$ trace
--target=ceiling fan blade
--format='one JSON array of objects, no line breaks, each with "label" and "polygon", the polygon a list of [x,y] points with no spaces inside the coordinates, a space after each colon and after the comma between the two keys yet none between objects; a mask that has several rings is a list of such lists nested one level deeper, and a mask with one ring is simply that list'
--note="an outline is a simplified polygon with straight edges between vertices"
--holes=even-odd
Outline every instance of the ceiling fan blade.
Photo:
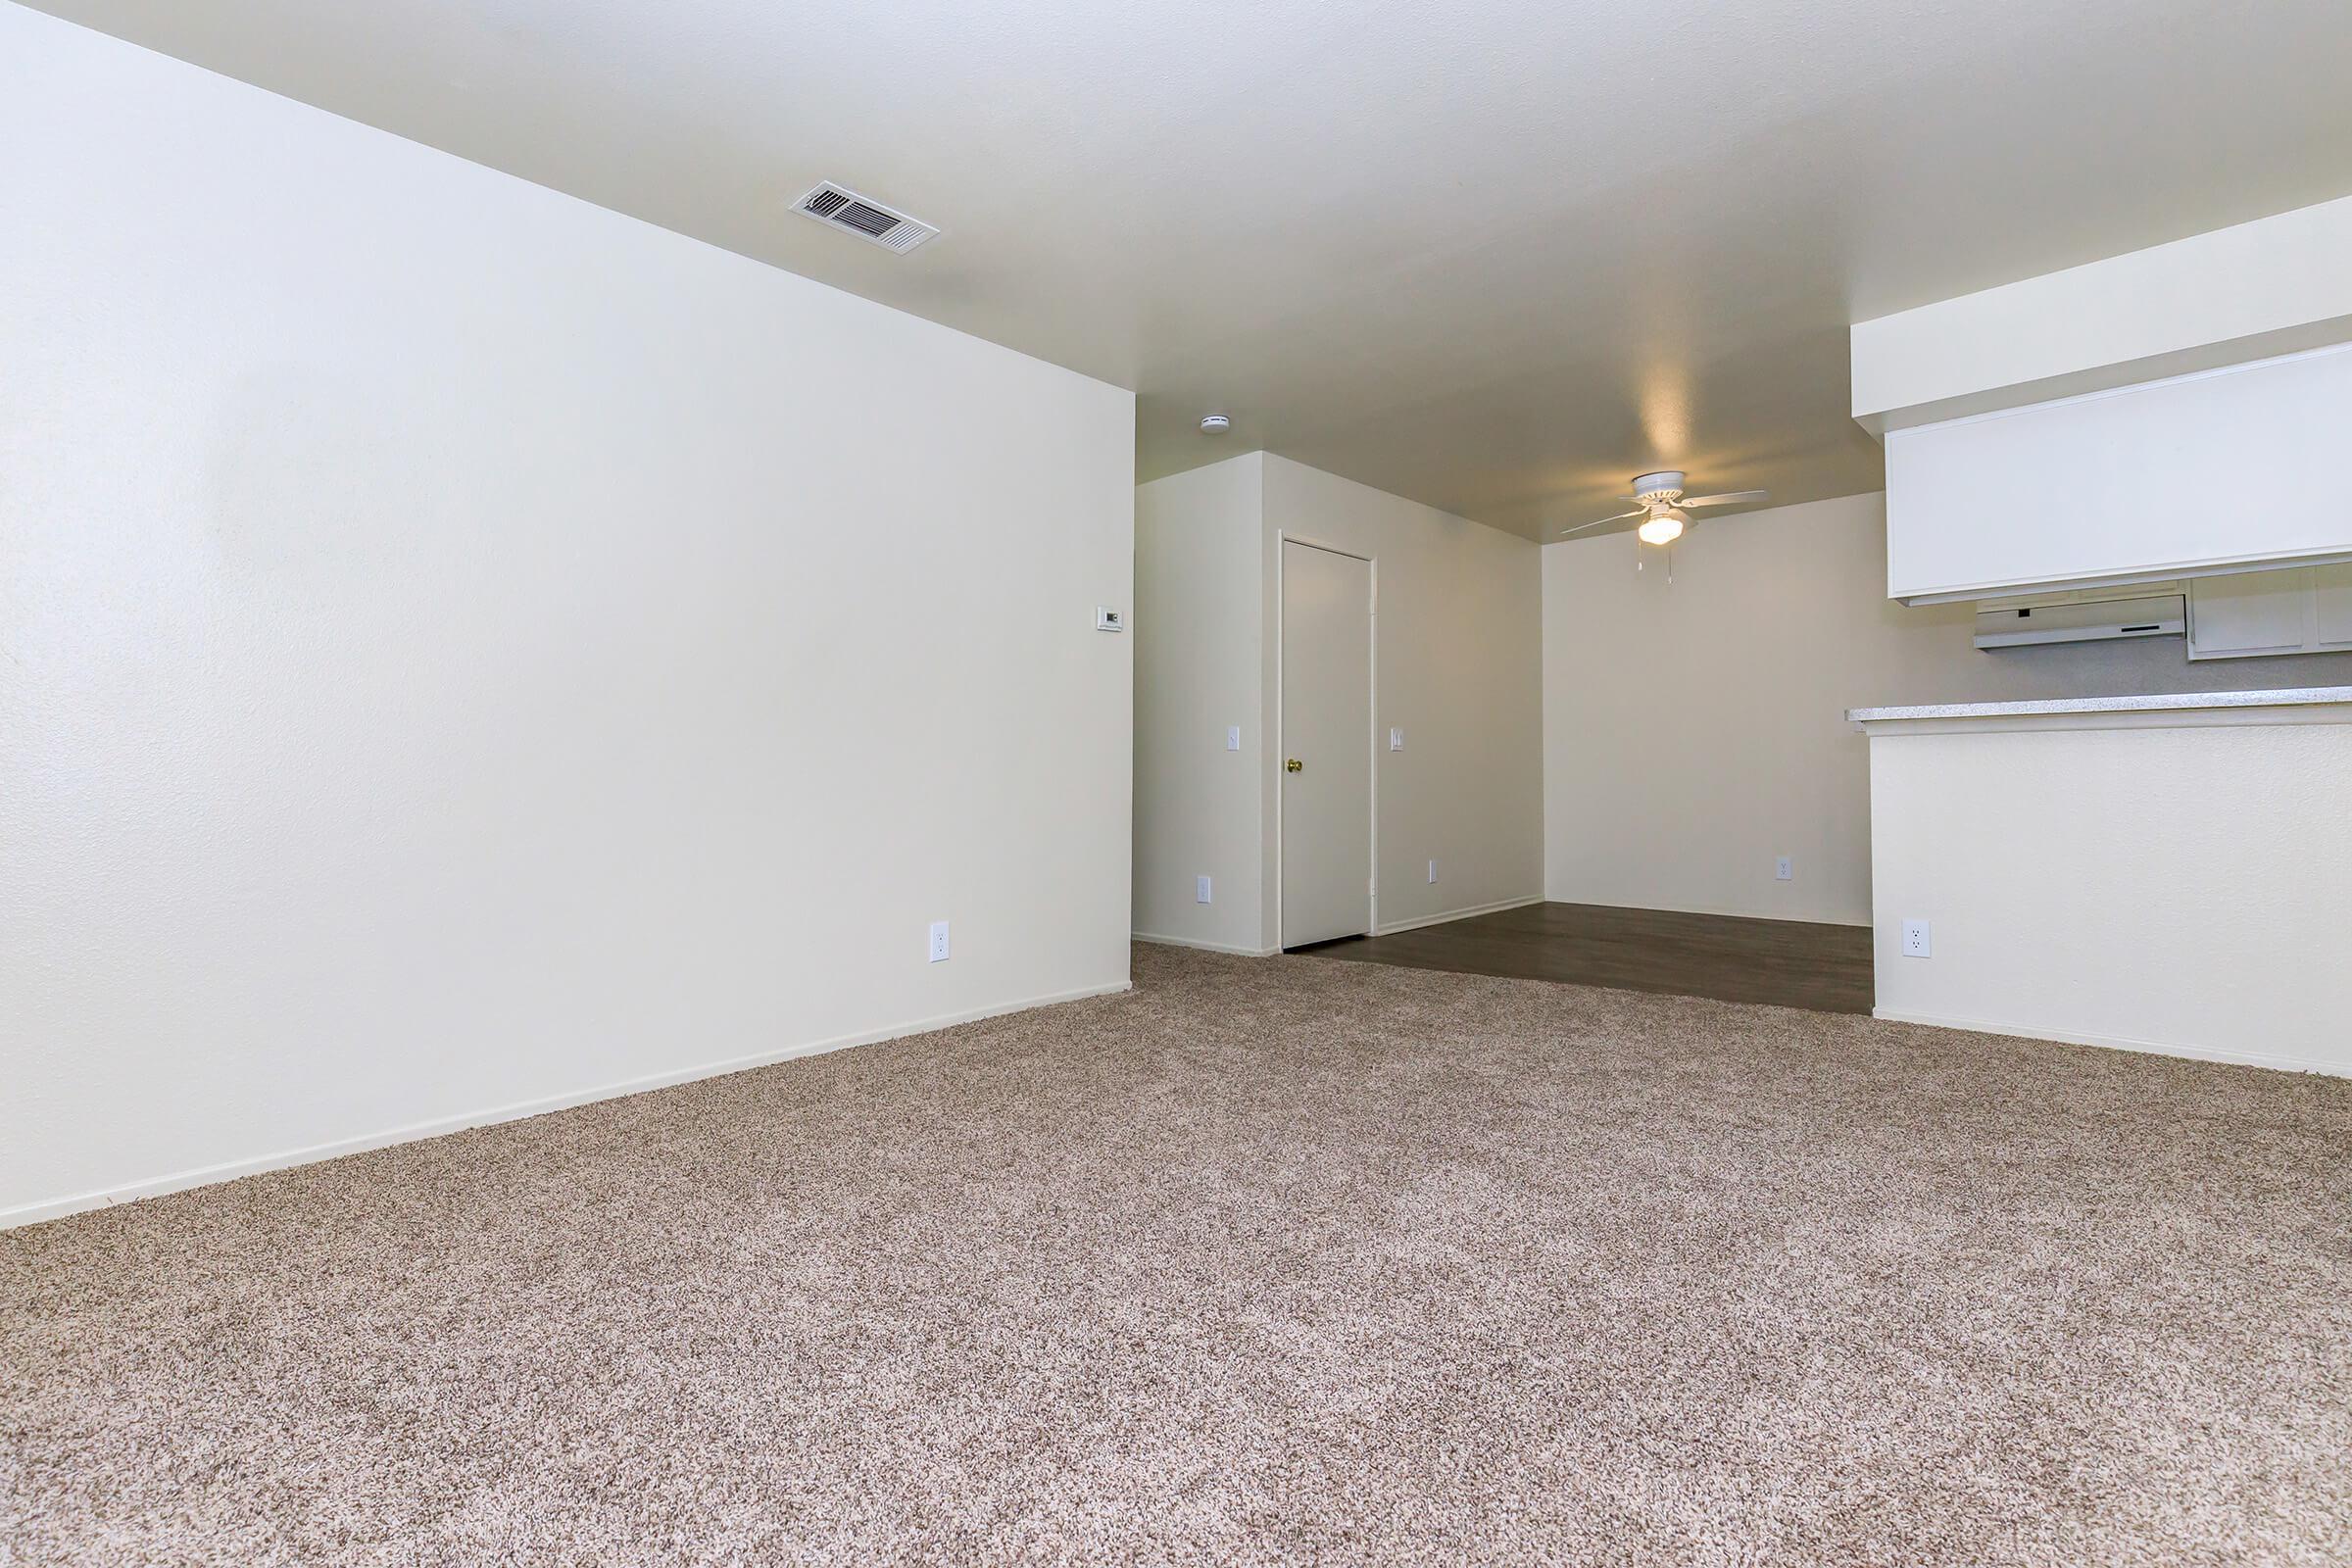
[{"label": "ceiling fan blade", "polygon": [[1676,504],[1684,508],[1703,507],[1753,502],[1768,499],[1769,492],[1762,489],[1726,493],[1697,498],[1686,498]]},{"label": "ceiling fan blade", "polygon": [[1646,508],[1637,510],[1565,530],[1558,536],[1563,538],[1610,523],[1625,520],[1633,517],[1646,515]]}]

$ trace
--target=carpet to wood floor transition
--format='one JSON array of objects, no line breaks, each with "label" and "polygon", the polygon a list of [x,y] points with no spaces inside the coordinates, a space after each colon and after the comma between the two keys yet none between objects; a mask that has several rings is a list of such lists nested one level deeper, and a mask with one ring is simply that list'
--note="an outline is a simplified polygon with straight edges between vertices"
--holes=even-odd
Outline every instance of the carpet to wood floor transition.
[{"label": "carpet to wood floor transition", "polygon": [[1707,1001],[1303,959],[1250,960],[1145,947],[1135,993],[969,1025],[0,1234],[0,1563],[904,1563],[2343,1564],[2352,1561],[2352,1083]]}]

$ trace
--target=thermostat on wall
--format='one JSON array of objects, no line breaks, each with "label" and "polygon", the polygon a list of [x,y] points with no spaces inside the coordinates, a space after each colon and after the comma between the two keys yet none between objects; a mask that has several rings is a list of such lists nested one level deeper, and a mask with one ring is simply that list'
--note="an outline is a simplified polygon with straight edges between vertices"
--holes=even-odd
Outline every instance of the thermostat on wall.
[{"label": "thermostat on wall", "polygon": [[1125,626],[1123,612],[1114,609],[1098,606],[1096,612],[1095,625],[1097,630],[1115,633],[1122,632]]}]

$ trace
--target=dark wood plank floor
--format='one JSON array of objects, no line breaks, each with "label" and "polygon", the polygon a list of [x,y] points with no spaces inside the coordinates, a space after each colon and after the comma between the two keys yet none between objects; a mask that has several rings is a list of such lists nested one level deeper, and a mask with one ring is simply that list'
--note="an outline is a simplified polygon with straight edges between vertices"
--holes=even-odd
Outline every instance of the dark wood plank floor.
[{"label": "dark wood plank floor", "polygon": [[1556,903],[1546,903],[1386,936],[1347,939],[1297,951],[1302,956],[1488,975],[1549,980],[1834,1011],[1869,1012],[1874,1001],[1872,935],[1870,928]]}]

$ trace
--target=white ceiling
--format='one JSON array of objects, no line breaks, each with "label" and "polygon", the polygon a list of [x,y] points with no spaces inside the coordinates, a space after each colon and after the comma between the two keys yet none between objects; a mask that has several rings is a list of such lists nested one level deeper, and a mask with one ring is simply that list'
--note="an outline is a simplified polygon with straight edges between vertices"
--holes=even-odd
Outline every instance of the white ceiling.
[{"label": "white ceiling", "polygon": [[[1139,470],[1146,479],[1256,446],[1528,534],[1603,515],[1637,469],[1685,466],[1699,490],[1768,486],[1786,502],[1875,488],[1880,453],[1846,416],[1848,322],[2352,191],[2352,16],[2343,0],[42,0],[47,11],[1139,390]],[[942,226],[946,236],[903,260],[794,216],[792,198],[829,177]],[[1220,443],[1195,427],[1213,409],[1236,420]]]}]

